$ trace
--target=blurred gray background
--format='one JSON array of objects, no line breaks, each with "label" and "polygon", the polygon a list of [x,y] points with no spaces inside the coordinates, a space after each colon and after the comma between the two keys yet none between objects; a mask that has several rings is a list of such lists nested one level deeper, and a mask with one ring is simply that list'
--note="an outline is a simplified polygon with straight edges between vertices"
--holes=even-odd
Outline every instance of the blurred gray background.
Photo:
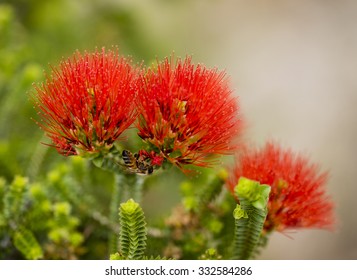
[{"label": "blurred gray background", "polygon": [[242,111],[248,123],[247,138],[259,145],[270,139],[278,140],[283,146],[308,155],[312,161],[320,164],[323,170],[330,170],[328,190],[335,200],[338,224],[334,232],[319,230],[302,230],[274,234],[259,259],[357,259],[357,223],[355,211],[357,188],[354,177],[357,172],[357,115],[355,107],[357,103],[357,1],[310,0],[240,1],[203,1],[126,1],[127,6],[135,6],[152,40],[160,41],[163,49],[168,55],[173,49],[178,56],[193,55],[194,62],[201,62],[210,67],[216,66],[227,71],[236,94],[240,97]]}]

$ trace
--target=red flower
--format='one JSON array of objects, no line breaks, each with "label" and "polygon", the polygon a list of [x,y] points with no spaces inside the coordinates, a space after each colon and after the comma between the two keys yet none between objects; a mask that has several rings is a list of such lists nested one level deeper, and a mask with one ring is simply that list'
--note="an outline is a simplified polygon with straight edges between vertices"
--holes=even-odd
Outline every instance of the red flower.
[{"label": "red flower", "polygon": [[87,53],[83,55],[78,52],[70,59],[61,62],[59,69],[54,68],[44,84],[35,87],[37,91],[37,96],[33,96],[43,122],[41,126],[52,140],[53,144],[61,154],[70,155],[88,153],[95,153],[110,149],[114,143],[125,129],[129,127],[135,119],[136,115],[133,109],[135,93],[135,89],[133,85],[135,74],[127,59],[119,57],[117,53],[112,51],[107,51],[103,48],[101,52]]},{"label": "red flower", "polygon": [[137,153],[139,154],[139,159],[144,160],[150,159],[149,160],[151,161],[151,165],[156,166],[161,166],[164,160],[165,159],[157,155],[156,154],[154,151],[151,151],[150,153],[145,150],[141,150]]},{"label": "red flower", "polygon": [[271,186],[271,190],[268,205],[268,215],[264,225],[266,231],[276,230],[281,231],[287,228],[330,228],[334,225],[333,210],[333,204],[330,198],[326,195],[325,186],[327,179],[327,173],[320,173],[317,165],[309,163],[307,159],[299,155],[294,154],[289,150],[283,150],[277,145],[269,142],[263,149],[259,150],[248,149],[240,156],[228,182],[229,189],[233,192],[234,188],[237,184],[238,180],[242,176]]},{"label": "red flower", "polygon": [[148,69],[139,82],[139,102],[138,106],[139,116],[137,127],[139,131],[138,135],[145,141],[150,144],[156,152],[172,163],[180,167],[184,164],[192,164],[200,166],[208,166],[207,157],[211,155],[228,154],[236,148],[234,141],[241,130],[241,121],[238,116],[238,105],[229,88],[224,72],[219,72],[215,69],[211,70],[200,65],[194,66],[189,57],[182,62],[179,58],[175,64],[173,58],[165,60],[157,66],[157,69]]}]

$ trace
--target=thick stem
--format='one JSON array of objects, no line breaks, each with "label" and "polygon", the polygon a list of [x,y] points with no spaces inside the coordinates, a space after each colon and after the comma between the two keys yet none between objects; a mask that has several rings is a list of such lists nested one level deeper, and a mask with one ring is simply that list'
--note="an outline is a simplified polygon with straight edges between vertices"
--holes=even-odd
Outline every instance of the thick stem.
[{"label": "thick stem", "polygon": [[129,187],[129,196],[135,201],[140,204],[142,200],[143,191],[143,187],[145,180],[143,176],[140,176],[135,174],[131,185],[127,186]]},{"label": "thick stem", "polygon": [[[118,219],[119,205],[122,199],[123,193],[124,179],[122,174],[116,173],[114,175],[114,182],[110,206],[110,214],[109,218],[112,224],[116,224],[118,223]],[[118,252],[118,233],[113,231],[111,231],[109,237],[109,254],[113,254],[117,252]]]}]

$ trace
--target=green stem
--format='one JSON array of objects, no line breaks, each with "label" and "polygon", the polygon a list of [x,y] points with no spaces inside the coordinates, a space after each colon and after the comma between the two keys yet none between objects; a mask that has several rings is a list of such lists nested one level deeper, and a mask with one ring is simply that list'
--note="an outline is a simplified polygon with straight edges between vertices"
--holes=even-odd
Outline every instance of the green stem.
[{"label": "green stem", "polygon": [[[123,175],[121,174],[115,173],[114,176],[114,183],[112,192],[112,196],[110,206],[110,215],[109,217],[112,224],[117,224],[118,220],[118,217],[119,205],[123,196]],[[117,239],[118,234],[117,232],[111,231],[109,237],[109,253],[112,254],[118,252],[118,237]]]},{"label": "green stem", "polygon": [[135,176],[131,186],[127,186],[129,187],[129,196],[135,201],[140,204],[142,200],[143,191],[143,187],[145,180],[143,176],[140,176],[135,174],[134,176]]}]

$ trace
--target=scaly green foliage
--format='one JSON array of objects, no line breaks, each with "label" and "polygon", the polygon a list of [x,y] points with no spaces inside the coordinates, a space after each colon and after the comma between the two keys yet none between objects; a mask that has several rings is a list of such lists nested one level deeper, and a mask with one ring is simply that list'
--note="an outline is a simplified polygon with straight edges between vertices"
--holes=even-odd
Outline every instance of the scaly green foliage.
[{"label": "scaly green foliage", "polygon": [[144,213],[142,209],[139,204],[134,201],[135,200],[130,199],[125,203],[120,204],[119,218],[120,216],[120,234],[119,238],[120,248],[120,253],[127,259],[137,260],[142,258],[146,247],[146,234],[147,234],[145,218]]},{"label": "scaly green foliage", "polygon": [[43,258],[43,251],[32,232],[26,229],[22,229],[18,230],[13,234],[14,246],[24,255],[26,259],[34,260],[38,259]]},{"label": "scaly green foliage", "polygon": [[73,158],[73,165],[59,165],[50,171],[44,180],[31,184],[28,179],[20,176],[15,177],[11,184],[7,184],[6,180],[0,179],[0,243],[6,246],[0,250],[0,259],[15,258],[15,259],[24,258],[35,259],[39,258],[52,259],[75,259],[84,253],[83,246],[85,239],[84,234],[78,230],[82,221],[87,220],[87,226],[93,227],[99,220],[111,231],[111,224],[106,220],[102,221],[103,215],[97,213],[92,206],[94,199],[88,194],[83,195],[77,184],[88,174],[75,174],[71,172],[89,172],[80,167],[85,161],[78,162],[78,158]]},{"label": "scaly green foliage", "polygon": [[259,241],[267,214],[267,206],[270,190],[270,186],[264,185],[260,185],[259,182],[254,181],[241,177],[235,189],[236,193],[241,205],[237,205],[233,213],[235,220],[235,232],[233,250],[233,259],[250,259]]},{"label": "scaly green foliage", "polygon": [[13,181],[9,188],[9,189],[4,197],[4,215],[7,220],[16,222],[17,220],[21,215],[24,209],[24,195],[26,190],[27,182],[28,184],[28,179],[23,177],[17,176],[16,176]]}]

